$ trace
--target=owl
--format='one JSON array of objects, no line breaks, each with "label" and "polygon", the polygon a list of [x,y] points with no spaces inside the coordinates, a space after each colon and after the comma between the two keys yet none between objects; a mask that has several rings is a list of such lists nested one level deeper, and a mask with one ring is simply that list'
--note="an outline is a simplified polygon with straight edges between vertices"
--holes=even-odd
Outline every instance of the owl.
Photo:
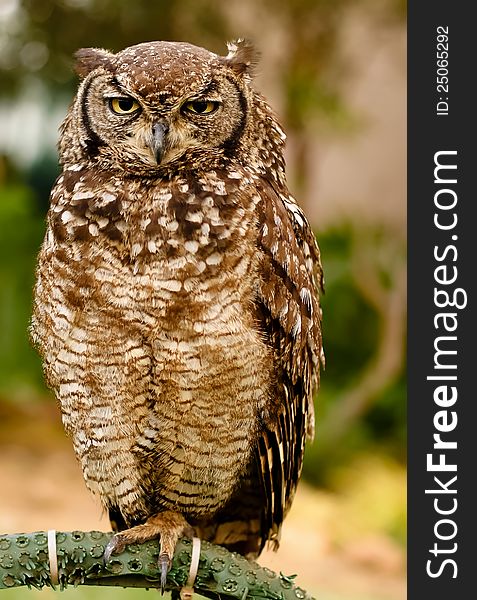
[{"label": "owl", "polygon": [[314,435],[313,399],[323,358],[319,293],[323,280],[318,246],[305,216],[287,189],[283,151],[285,136],[265,98],[251,87],[256,53],[249,41],[228,43],[228,54],[224,57],[186,43],[156,41],[132,46],[115,54],[101,49],[82,49],[75,54],[80,87],[61,127],[59,154],[62,171],[52,190],[46,235],[39,254],[31,333],[43,360],[45,377],[60,403],[64,427],[71,438],[88,488],[101,499],[116,532],[105,552],[106,559],[129,544],[158,538],[161,576],[164,583],[178,538],[194,534],[251,557],[258,555],[267,542],[277,547],[283,520],[290,507],[301,472],[305,441]]}]

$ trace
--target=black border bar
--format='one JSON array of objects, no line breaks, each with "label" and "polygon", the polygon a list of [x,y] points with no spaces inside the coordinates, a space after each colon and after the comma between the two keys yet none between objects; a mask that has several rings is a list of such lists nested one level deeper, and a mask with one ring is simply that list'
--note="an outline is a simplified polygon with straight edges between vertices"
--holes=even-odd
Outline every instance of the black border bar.
[{"label": "black border bar", "polygon": [[472,16],[473,2],[411,0],[408,6],[408,246],[408,361],[409,468],[408,475],[408,594],[409,600],[457,600],[477,596],[477,395],[474,377],[477,373],[477,328],[472,317],[475,313],[475,281],[477,277],[477,226],[475,218],[477,201],[477,97],[474,91],[477,68],[477,22]]}]

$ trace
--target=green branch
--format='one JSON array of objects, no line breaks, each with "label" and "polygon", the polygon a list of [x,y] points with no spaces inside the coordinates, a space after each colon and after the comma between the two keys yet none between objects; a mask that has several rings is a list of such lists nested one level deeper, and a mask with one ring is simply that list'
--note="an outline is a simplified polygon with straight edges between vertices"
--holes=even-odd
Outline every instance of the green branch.
[{"label": "green branch", "polygon": [[[0,590],[24,585],[40,589],[45,586],[55,587],[50,570],[50,554],[56,554],[58,566],[58,584],[61,591],[68,586],[89,585],[154,588],[160,588],[158,561],[159,548],[157,542],[147,542],[143,544],[128,546],[126,550],[104,564],[103,559],[104,550],[113,534],[95,531],[87,532],[55,532],[56,543],[49,547],[47,532],[42,531],[26,534],[0,535]],[[194,586],[196,592],[205,596],[215,598],[226,596],[239,599],[300,600],[313,600],[310,595],[295,585],[293,576],[278,575],[274,572],[225,549],[207,542],[202,542],[198,571]],[[177,593],[184,587],[189,576],[192,542],[184,537],[177,545],[171,569],[168,575],[166,589]]]}]

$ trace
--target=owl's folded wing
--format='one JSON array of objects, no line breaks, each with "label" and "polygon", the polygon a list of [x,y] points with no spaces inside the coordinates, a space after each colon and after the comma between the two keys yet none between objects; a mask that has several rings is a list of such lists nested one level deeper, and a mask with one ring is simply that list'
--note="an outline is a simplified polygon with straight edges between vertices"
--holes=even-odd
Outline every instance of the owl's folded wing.
[{"label": "owl's folded wing", "polygon": [[291,504],[301,472],[305,440],[314,436],[313,392],[318,387],[320,362],[324,363],[322,344],[319,291],[323,289],[323,279],[319,251],[313,232],[303,213],[293,199],[278,192],[266,181],[262,179],[260,193],[262,200],[259,206],[260,231],[258,244],[263,254],[258,293],[258,310],[261,321],[261,328],[274,353],[276,398],[269,411],[262,416],[262,432],[256,451],[257,460],[264,501],[262,517],[262,548],[267,540],[278,545],[281,523]]}]

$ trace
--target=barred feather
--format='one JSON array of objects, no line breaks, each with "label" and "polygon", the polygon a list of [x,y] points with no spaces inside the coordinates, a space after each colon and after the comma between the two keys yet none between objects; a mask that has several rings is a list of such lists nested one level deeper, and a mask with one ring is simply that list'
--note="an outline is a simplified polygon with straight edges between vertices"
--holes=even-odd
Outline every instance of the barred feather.
[{"label": "barred feather", "polygon": [[312,438],[314,434],[314,418],[313,395],[319,383],[319,364],[323,359],[319,290],[323,290],[323,278],[319,252],[314,235],[302,211],[291,198],[278,193],[267,181],[262,180],[260,188],[262,202],[259,206],[261,230],[259,245],[264,253],[259,295],[259,309],[262,321],[262,327],[275,351],[275,367],[277,407],[273,418],[266,420],[257,451],[265,502],[262,520],[263,525],[262,546],[268,538],[276,544],[283,519],[290,507],[301,472],[306,437]]}]

